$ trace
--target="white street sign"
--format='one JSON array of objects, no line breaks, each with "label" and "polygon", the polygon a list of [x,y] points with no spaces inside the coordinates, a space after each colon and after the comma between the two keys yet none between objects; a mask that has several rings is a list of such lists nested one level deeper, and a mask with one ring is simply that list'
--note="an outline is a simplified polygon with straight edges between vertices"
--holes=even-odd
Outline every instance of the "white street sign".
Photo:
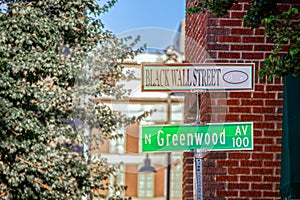
[{"label": "white street sign", "polygon": [[196,91],[224,91],[228,90],[233,91],[254,91],[254,66],[253,62],[248,64],[144,64],[142,67],[142,91],[171,91],[175,92]]}]

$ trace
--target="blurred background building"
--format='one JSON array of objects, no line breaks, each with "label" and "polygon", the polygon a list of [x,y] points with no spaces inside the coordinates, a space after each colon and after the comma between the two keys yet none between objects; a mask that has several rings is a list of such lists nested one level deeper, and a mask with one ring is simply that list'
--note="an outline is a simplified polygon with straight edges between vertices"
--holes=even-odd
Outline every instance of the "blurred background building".
[{"label": "blurred background building", "polygon": [[[121,196],[129,196],[137,200],[151,199],[156,200],[166,199],[167,193],[171,200],[182,199],[182,152],[172,152],[171,157],[169,191],[167,191],[167,184],[168,180],[167,173],[167,166],[168,153],[152,153],[148,154],[150,160],[150,164],[156,169],[157,173],[142,173],[137,171],[145,164],[146,154],[139,152],[140,144],[139,145],[140,126],[152,124],[183,124],[183,95],[174,94],[170,94],[166,92],[141,92],[141,64],[146,63],[182,63],[184,60],[184,33],[180,32],[184,29],[184,20],[179,27],[179,33],[175,34],[174,43],[163,50],[157,49],[148,49],[144,52],[138,55],[132,60],[127,60],[124,62],[125,70],[134,70],[136,78],[118,84],[124,84],[126,88],[132,91],[129,100],[116,100],[109,98],[102,98],[101,101],[106,103],[111,106],[114,110],[118,110],[130,116],[137,115],[152,109],[157,110],[151,116],[147,118],[139,124],[135,124],[118,130],[115,134],[121,134],[125,137],[115,140],[107,141],[101,148],[101,153],[103,157],[107,158],[108,162],[112,164],[116,164],[123,162],[120,172],[115,176],[110,178],[109,182],[127,185],[128,188],[125,194],[117,193]],[[109,195],[114,195],[114,191],[109,191]]]}]

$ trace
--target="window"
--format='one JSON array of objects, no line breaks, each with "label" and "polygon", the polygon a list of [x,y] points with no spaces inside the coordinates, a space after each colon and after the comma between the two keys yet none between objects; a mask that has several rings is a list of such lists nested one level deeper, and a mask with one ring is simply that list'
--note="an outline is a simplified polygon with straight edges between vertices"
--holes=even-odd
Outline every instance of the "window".
[{"label": "window", "polygon": [[125,152],[125,128],[123,127],[115,131],[115,135],[121,135],[123,136],[116,139],[111,139],[110,142],[110,153],[124,154]]},{"label": "window", "polygon": [[171,199],[176,200],[174,199],[179,200],[183,198],[181,198],[182,194],[182,165],[181,163],[174,166],[171,171],[171,182],[172,180],[171,187]]},{"label": "window", "polygon": [[[109,181],[110,185],[114,185],[116,184],[121,185],[125,185],[125,179],[124,166],[122,165],[121,164],[120,169],[116,174],[116,175],[109,178]],[[115,190],[112,188],[110,188],[109,191],[109,197],[124,197],[124,192],[122,191]]]},{"label": "window", "polygon": [[154,195],[154,174],[152,173],[140,173],[138,176],[138,197],[153,197]]}]

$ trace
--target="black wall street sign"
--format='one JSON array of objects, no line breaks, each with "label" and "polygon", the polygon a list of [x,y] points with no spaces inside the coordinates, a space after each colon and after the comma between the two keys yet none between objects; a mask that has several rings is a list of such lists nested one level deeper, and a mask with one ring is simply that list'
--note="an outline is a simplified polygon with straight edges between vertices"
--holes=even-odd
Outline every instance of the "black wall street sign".
[{"label": "black wall street sign", "polygon": [[254,91],[254,63],[245,63],[241,64],[142,64],[142,92],[151,91],[165,91],[180,92],[197,90],[210,91]]}]

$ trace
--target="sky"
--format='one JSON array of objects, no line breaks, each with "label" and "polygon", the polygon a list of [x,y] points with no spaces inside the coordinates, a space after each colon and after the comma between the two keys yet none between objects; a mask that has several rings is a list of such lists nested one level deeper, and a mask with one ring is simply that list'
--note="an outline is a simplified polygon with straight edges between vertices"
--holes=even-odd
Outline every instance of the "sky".
[{"label": "sky", "polygon": [[172,44],[175,34],[178,30],[180,23],[185,17],[185,0],[119,0],[116,4],[108,13],[104,14],[101,18],[104,23],[106,28],[114,33],[118,36],[121,37],[130,35],[133,36],[141,35],[141,44],[146,43],[148,48],[165,49],[167,46]]}]

